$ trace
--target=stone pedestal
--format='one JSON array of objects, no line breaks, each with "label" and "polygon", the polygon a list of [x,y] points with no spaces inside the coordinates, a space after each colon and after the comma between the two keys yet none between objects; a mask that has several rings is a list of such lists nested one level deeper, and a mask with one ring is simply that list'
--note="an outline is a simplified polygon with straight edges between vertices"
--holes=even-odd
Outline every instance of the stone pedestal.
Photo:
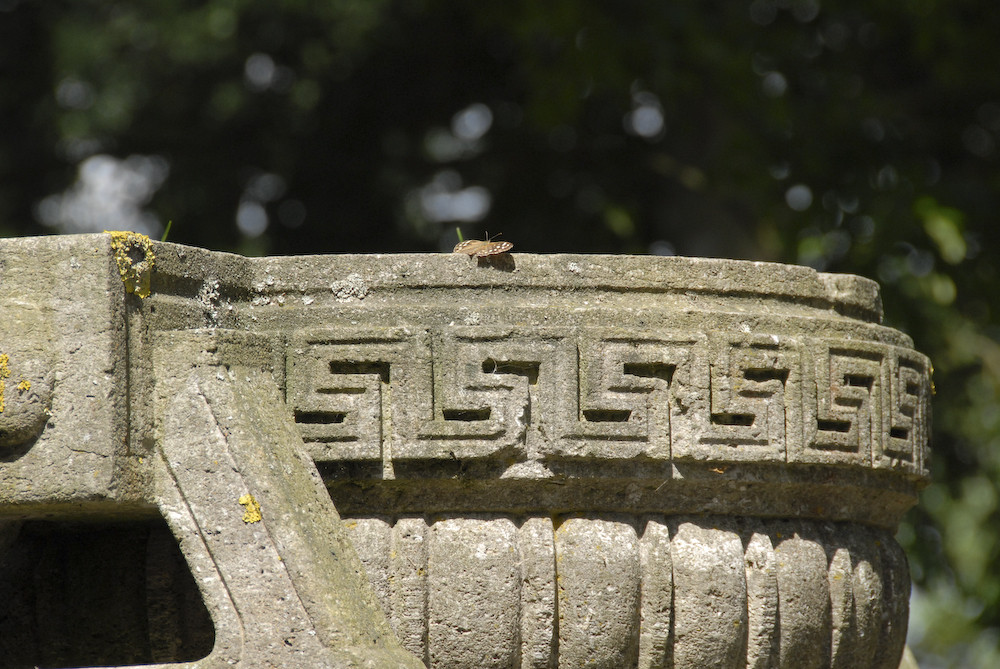
[{"label": "stone pedestal", "polygon": [[[213,624],[200,645],[156,641],[183,637],[184,624],[152,613],[134,634],[138,661],[250,666],[617,667],[897,667],[905,639],[910,575],[892,532],[925,481],[931,368],[905,335],[883,326],[877,286],[870,280],[775,264],[679,258],[507,254],[483,260],[452,254],[243,258],[123,235],[0,240],[0,353],[8,357],[0,425],[0,553],[41,581],[22,536],[39,536],[39,522],[72,521],[77,532],[129,517],[167,524],[160,535],[191,574]],[[156,601],[159,551],[146,545],[144,601]],[[47,615],[36,595],[50,586],[1,586]],[[9,623],[1,630],[39,646],[38,635]]]}]

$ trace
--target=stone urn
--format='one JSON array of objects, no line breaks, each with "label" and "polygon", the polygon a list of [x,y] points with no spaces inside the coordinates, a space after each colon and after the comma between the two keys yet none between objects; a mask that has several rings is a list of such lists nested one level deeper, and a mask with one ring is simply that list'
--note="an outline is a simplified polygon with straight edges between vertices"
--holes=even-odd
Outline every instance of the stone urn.
[{"label": "stone urn", "polygon": [[[0,587],[41,609],[35,551],[42,522],[70,522],[83,535],[128,519],[145,519],[161,528],[139,551],[146,580],[121,594],[146,621],[133,635],[140,662],[198,666],[642,667],[897,668],[904,649],[910,581],[905,557],[892,534],[925,482],[931,393],[930,364],[905,335],[882,325],[878,286],[867,279],[769,263],[666,257],[504,254],[480,259],[457,254],[353,255],[247,258],[117,234],[0,240],[0,377],[0,545],[0,564],[20,564],[28,580]],[[183,573],[188,603],[157,594],[164,563]],[[184,610],[206,610],[200,645],[156,641],[191,636]],[[0,610],[0,637],[14,629]]]}]

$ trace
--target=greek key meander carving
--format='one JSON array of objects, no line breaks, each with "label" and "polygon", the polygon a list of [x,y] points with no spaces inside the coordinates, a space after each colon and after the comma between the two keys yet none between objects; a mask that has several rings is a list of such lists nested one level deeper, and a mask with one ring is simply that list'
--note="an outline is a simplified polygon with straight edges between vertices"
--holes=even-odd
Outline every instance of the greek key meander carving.
[{"label": "greek key meander carving", "polygon": [[509,328],[461,326],[436,329],[338,328],[303,330],[293,336],[288,350],[287,396],[304,439],[317,460],[378,460],[491,458],[512,461],[539,458],[645,458],[657,460],[821,462],[922,472],[926,445],[930,389],[928,360],[913,350],[882,343],[773,334],[683,333],[626,336],[609,328]]}]

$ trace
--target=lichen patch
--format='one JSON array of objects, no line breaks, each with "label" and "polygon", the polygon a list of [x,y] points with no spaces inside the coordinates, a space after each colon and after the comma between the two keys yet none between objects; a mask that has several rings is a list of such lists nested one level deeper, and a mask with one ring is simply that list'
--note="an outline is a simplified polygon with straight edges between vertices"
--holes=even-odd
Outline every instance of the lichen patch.
[{"label": "lichen patch", "polygon": [[255,523],[262,520],[261,509],[260,505],[254,497],[254,496],[248,493],[240,497],[238,501],[240,505],[245,506],[245,512],[242,520],[246,523]]},{"label": "lichen patch", "polygon": [[128,292],[133,293],[142,298],[149,296],[151,276],[156,257],[152,251],[150,239],[145,235],[129,231],[103,231],[111,236],[111,245],[119,274]]},{"label": "lichen patch", "polygon": [[0,354],[0,414],[5,410],[5,401],[6,379],[10,376],[9,359],[8,354]]}]

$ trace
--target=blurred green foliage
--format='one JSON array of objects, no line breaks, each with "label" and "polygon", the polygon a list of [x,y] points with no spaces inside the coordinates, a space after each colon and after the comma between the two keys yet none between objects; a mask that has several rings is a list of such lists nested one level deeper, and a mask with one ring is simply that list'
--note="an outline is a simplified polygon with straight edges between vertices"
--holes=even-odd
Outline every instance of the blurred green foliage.
[{"label": "blurred green foliage", "polygon": [[917,583],[912,641],[923,667],[1000,666],[1000,515],[1000,333],[997,322],[1000,101],[1000,15],[968,0],[861,1],[771,0],[719,3],[691,0],[468,3],[448,0],[37,2],[0,1],[0,235],[40,234],[73,228],[50,196],[73,189],[91,156],[154,156],[151,186],[133,186],[132,198],[156,221],[174,220],[171,241],[252,254],[445,250],[454,245],[456,220],[469,238],[499,230],[523,252],[675,253],[786,261],[877,278],[882,285],[888,323],[909,332],[936,365],[933,483],[899,532]]}]

